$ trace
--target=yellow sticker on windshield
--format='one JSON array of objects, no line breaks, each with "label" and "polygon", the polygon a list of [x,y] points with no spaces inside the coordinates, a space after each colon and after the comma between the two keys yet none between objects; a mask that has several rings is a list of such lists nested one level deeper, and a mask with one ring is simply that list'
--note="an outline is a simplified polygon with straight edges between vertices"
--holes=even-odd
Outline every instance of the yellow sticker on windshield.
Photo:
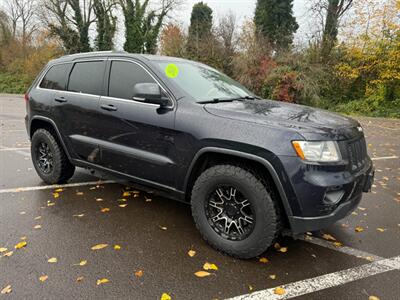
[{"label": "yellow sticker on windshield", "polygon": [[176,78],[178,76],[179,72],[179,71],[178,67],[174,64],[168,64],[165,69],[165,73],[167,77],[172,78]]}]

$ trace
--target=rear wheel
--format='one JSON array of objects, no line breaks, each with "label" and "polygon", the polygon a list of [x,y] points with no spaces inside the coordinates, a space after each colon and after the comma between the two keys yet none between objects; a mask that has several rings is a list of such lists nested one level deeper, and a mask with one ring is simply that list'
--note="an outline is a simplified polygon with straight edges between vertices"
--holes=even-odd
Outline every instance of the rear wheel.
[{"label": "rear wheel", "polygon": [[52,133],[45,129],[39,129],[33,133],[31,144],[31,155],[34,166],[39,176],[47,183],[52,184],[65,182],[73,176],[75,168],[69,161],[63,149]]},{"label": "rear wheel", "polygon": [[279,222],[278,213],[275,203],[262,180],[255,175],[240,167],[229,165],[218,165],[205,170],[195,182],[192,192],[191,202],[192,206],[192,214],[198,229],[206,240],[215,248],[232,256],[244,259],[252,258],[261,254],[272,244],[279,230]]}]

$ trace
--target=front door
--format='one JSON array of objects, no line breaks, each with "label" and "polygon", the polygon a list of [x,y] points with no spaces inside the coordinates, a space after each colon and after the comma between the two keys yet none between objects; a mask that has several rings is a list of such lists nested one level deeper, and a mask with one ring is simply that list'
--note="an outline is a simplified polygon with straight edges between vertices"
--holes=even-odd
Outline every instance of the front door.
[{"label": "front door", "polygon": [[173,176],[176,164],[174,141],[174,120],[175,112],[173,108],[160,108],[158,105],[133,101],[133,86],[138,83],[157,83],[153,76],[137,62],[125,60],[109,60],[109,76],[107,96],[101,96],[99,108],[102,114],[100,126],[101,138],[100,144],[101,152],[101,166],[147,181],[160,183],[169,187],[174,186],[175,180]]}]

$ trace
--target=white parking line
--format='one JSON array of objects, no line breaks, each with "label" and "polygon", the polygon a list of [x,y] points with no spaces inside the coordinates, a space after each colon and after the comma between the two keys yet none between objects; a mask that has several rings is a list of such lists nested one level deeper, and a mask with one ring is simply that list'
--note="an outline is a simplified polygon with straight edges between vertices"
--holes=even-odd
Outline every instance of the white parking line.
[{"label": "white parking line", "polygon": [[109,180],[103,181],[99,181],[83,182],[79,183],[59,184],[50,185],[42,186],[24,187],[7,189],[0,189],[0,194],[7,193],[13,193],[31,191],[50,189],[62,188],[73,187],[83,186],[94,185],[101,185],[106,184],[119,183],[119,181]]},{"label": "white parking line", "polygon": [[384,258],[364,251],[356,249],[346,246],[342,246],[338,247],[336,246],[332,243],[328,241],[315,237],[313,237],[305,235],[305,236],[297,239],[304,241],[320,246],[336,251],[359,258],[369,260],[367,261],[372,261],[383,260]]},{"label": "white parking line", "polygon": [[344,270],[323,275],[279,286],[285,290],[285,295],[278,295],[274,293],[276,287],[232,298],[229,300],[257,300],[266,299],[270,300],[287,299],[309,294],[314,292],[323,290],[329,288],[335,287],[358,280],[370,277],[379,274],[395,270],[400,270],[400,255],[392,258],[377,261],[367,264]]},{"label": "white parking line", "polygon": [[0,146],[0,151],[15,151],[26,150],[30,150],[30,148],[28,147],[20,147],[10,148],[2,146]]},{"label": "white parking line", "polygon": [[385,157],[375,157],[370,159],[374,161],[381,160],[396,159],[400,158],[397,156],[387,156]]}]

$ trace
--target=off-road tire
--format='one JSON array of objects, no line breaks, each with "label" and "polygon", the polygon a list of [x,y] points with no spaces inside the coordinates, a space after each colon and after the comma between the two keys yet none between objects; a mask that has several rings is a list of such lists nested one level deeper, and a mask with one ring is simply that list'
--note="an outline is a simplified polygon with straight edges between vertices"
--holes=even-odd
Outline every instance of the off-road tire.
[{"label": "off-road tire", "polygon": [[[73,176],[75,170],[75,166],[71,164],[67,156],[54,133],[49,131],[45,129],[39,129],[34,132],[31,141],[31,153],[32,161],[37,173],[41,177],[43,181],[49,184],[53,184],[64,183]],[[38,165],[37,154],[38,150],[38,146],[40,142],[45,142],[49,147],[52,153],[53,157],[53,167],[50,173],[44,173]]]},{"label": "off-road tire", "polygon": [[[205,170],[197,179],[194,185],[191,195],[191,199],[192,215],[198,229],[206,241],[216,249],[231,256],[242,259],[248,259],[258,256],[267,250],[275,240],[280,228],[278,207],[269,193],[264,181],[259,177],[252,173],[238,166],[228,165],[217,165]],[[219,184],[226,184],[234,186],[244,193],[254,208],[255,214],[255,225],[253,230],[249,236],[242,240],[233,241],[225,238],[218,234],[210,225],[207,219],[205,205],[209,194]]]}]

